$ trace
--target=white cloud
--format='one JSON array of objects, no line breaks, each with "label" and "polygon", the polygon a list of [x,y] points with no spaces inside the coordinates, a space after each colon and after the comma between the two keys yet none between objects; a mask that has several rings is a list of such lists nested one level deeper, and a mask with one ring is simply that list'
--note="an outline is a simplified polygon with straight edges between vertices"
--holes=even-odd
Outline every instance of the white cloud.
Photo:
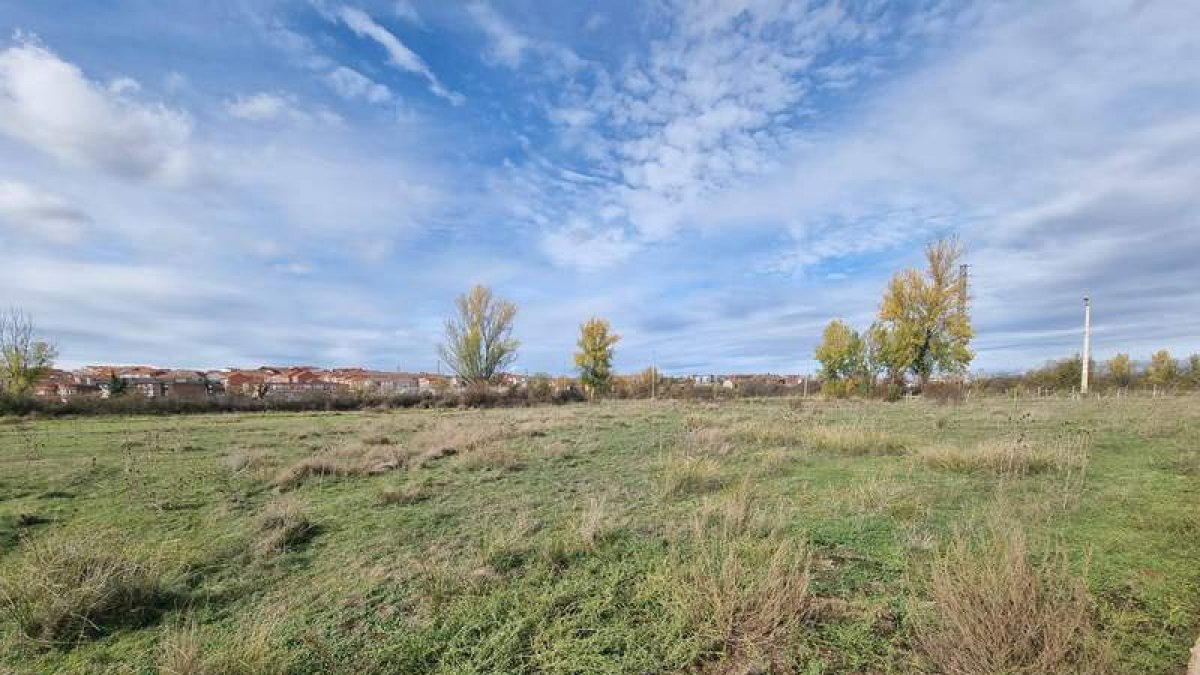
[{"label": "white cloud", "polygon": [[158,104],[143,103],[128,97],[128,86],[109,90],[96,86],[77,68],[36,43],[26,41],[0,51],[0,131],[69,164],[98,169],[131,178],[181,182],[189,176],[192,163],[190,143],[193,122],[186,113]]},{"label": "white cloud", "polygon": [[563,229],[548,232],[544,234],[541,242],[543,250],[556,264],[573,267],[586,271],[593,271],[612,266],[629,258],[637,248],[620,229],[612,228],[600,230],[587,226],[580,221],[573,225]]},{"label": "white cloud", "polygon": [[532,44],[531,40],[514,29],[486,2],[476,1],[467,4],[467,10],[470,15],[491,41],[491,55],[499,62],[514,69],[520,65],[525,51],[531,48]]},{"label": "white cloud", "polygon": [[87,214],[62,197],[41,190],[22,182],[0,179],[0,225],[4,225],[19,237],[34,237],[58,244],[74,244],[82,240],[91,219]]},{"label": "white cloud", "polygon": [[395,0],[393,7],[393,13],[398,17],[410,23],[419,27],[424,28],[424,24],[414,5],[408,0]]},{"label": "white cloud", "polygon": [[390,64],[401,70],[420,75],[428,81],[431,92],[455,105],[460,105],[466,100],[462,95],[445,88],[437,77],[424,61],[388,30],[373,20],[366,12],[353,7],[341,6],[337,14],[340,20],[357,35],[369,38],[381,45],[388,52]]},{"label": "white cloud", "polygon": [[226,109],[229,114],[234,117],[251,121],[265,121],[277,119],[288,114],[295,114],[296,112],[291,102],[286,98],[280,95],[266,92],[260,92],[255,94],[239,96],[226,104]]},{"label": "white cloud", "polygon": [[392,100],[393,94],[387,87],[372,80],[352,69],[344,66],[339,66],[326,75],[325,80],[341,97],[348,99],[362,99],[372,103],[382,103]]},{"label": "white cloud", "polygon": [[544,74],[564,74],[577,70],[585,64],[571,49],[547,41],[534,39],[518,31],[489,4],[484,0],[474,0],[466,5],[467,13],[489,40],[487,57],[495,62],[512,69],[520,68],[523,64],[527,53],[533,52],[542,57],[539,62],[539,68],[544,71],[557,71]]}]

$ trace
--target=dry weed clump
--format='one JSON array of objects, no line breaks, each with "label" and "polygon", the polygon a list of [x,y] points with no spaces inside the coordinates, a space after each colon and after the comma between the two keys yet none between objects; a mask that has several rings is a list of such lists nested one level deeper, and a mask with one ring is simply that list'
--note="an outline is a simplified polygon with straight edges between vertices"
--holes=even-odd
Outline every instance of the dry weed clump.
[{"label": "dry weed clump", "polygon": [[315,534],[315,526],[309,518],[299,500],[289,495],[285,495],[274,499],[266,505],[258,521],[258,531],[259,535],[256,545],[257,552],[263,556],[271,556],[292,550],[306,542]]},{"label": "dry weed clump", "polygon": [[386,488],[381,491],[379,496],[381,504],[388,505],[412,505],[428,499],[433,495],[428,483],[424,481],[411,481],[399,486]]},{"label": "dry weed clump", "polygon": [[718,489],[724,482],[720,464],[707,457],[678,456],[667,459],[661,476],[661,492],[664,497],[675,497],[706,492]]},{"label": "dry weed clump", "polygon": [[240,447],[231,449],[226,455],[221,458],[221,464],[231,472],[235,474],[239,474],[250,471],[255,471],[274,466],[276,459],[272,453],[260,448]]},{"label": "dry weed clump", "polygon": [[294,489],[311,478],[344,477],[381,474],[403,467],[409,462],[410,456],[402,447],[387,445],[365,445],[358,443],[351,443],[317,455],[303,458],[277,472],[272,483],[282,489]]},{"label": "dry weed clump", "polygon": [[868,429],[854,425],[839,425],[837,426],[814,426],[807,430],[804,437],[804,444],[814,451],[821,453],[856,456],[877,455],[896,455],[905,453],[907,449],[906,443],[901,439],[887,433]]},{"label": "dry weed clump", "polygon": [[289,670],[290,664],[286,651],[276,647],[275,635],[280,620],[274,613],[268,613],[266,617],[244,622],[231,635],[223,634],[218,638],[206,639],[205,633],[195,621],[188,621],[169,630],[160,641],[157,671],[161,675],[281,675]]},{"label": "dry weed clump", "polygon": [[116,625],[139,625],[157,613],[167,596],[163,575],[154,561],[126,549],[110,536],[102,534],[75,536],[53,534],[47,538],[27,540],[18,558],[0,574],[0,612],[7,616],[25,637],[43,643],[74,643],[101,635]]},{"label": "dry weed clump", "polygon": [[943,444],[923,448],[916,455],[917,460],[933,468],[958,473],[988,473],[1005,477],[1018,477],[1056,471],[1079,473],[1085,469],[1088,461],[1089,442],[1086,436],[1077,434],[1063,437],[1037,446],[1024,439],[991,439],[985,440],[968,449]]},{"label": "dry weed clump", "polygon": [[809,584],[810,555],[806,542],[773,532],[762,536],[744,528],[754,517],[744,514],[735,494],[724,519],[715,522],[700,520],[685,539],[679,543],[662,578],[668,608],[685,620],[706,649],[697,668],[703,671],[734,672],[775,672],[786,659],[785,650],[790,638],[807,618],[810,607]]},{"label": "dry weed clump", "polygon": [[930,567],[928,587],[932,602],[928,609],[914,607],[916,643],[923,656],[940,671],[951,675],[1093,673],[1111,673],[1111,660],[1092,623],[1092,602],[1083,579],[1075,575],[1062,551],[1035,559],[1029,552],[1024,532],[1016,524],[994,520],[982,541],[972,541],[960,534]]},{"label": "dry weed clump", "polygon": [[603,496],[593,496],[587,501],[575,525],[575,529],[580,542],[585,550],[591,551],[610,538],[622,525],[622,521],[609,500]]},{"label": "dry weed clump", "polygon": [[415,435],[412,440],[412,446],[409,451],[413,464],[417,466],[444,457],[468,453],[516,436],[519,432],[513,425],[485,419],[472,419],[446,418]]},{"label": "dry weed clump", "polygon": [[728,455],[734,450],[734,446],[724,429],[713,427],[702,427],[691,428],[684,432],[681,443],[682,449],[690,454],[700,455],[704,454],[719,455]]},{"label": "dry weed clump", "polygon": [[518,452],[510,448],[500,446],[488,445],[458,456],[458,465],[468,470],[479,470],[494,469],[504,471],[514,471],[521,467],[521,457]]}]

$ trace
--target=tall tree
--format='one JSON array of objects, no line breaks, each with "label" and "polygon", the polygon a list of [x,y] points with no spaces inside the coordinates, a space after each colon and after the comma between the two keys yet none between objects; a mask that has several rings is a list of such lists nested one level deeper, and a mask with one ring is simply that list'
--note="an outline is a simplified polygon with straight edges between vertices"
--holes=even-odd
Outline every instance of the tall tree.
[{"label": "tall tree", "polygon": [[1119,387],[1125,387],[1129,386],[1133,378],[1133,366],[1132,361],[1127,353],[1118,353],[1108,360],[1107,365],[1108,374],[1113,384]]},{"label": "tall tree", "polygon": [[511,335],[517,308],[512,302],[495,297],[489,288],[478,285],[456,300],[456,315],[446,321],[444,343],[439,346],[439,356],[460,378],[472,385],[486,384],[515,361],[519,344]]},{"label": "tall tree", "polygon": [[815,357],[822,365],[822,376],[828,380],[843,380],[856,378],[865,371],[865,361],[866,357],[864,341],[855,330],[838,318],[828,323],[822,334],[822,341],[815,351]]},{"label": "tall tree", "polygon": [[1152,384],[1166,386],[1174,383],[1178,375],[1178,364],[1166,349],[1155,352],[1152,357],[1146,372],[1146,380]]},{"label": "tall tree", "polygon": [[895,274],[885,292],[879,312],[880,331],[886,331],[889,350],[894,361],[916,376],[924,386],[934,373],[960,374],[965,371],[974,356],[969,344],[974,332],[970,322],[967,280],[959,265],[965,249],[955,237],[928,244],[925,253],[927,266],[925,270],[910,269]]},{"label": "tall tree", "polygon": [[37,338],[34,323],[29,315],[20,310],[13,308],[0,313],[0,382],[7,393],[17,396],[25,396],[49,373],[57,356],[57,349],[48,342]]},{"label": "tall tree", "polygon": [[598,318],[592,318],[580,326],[580,336],[578,342],[579,351],[574,356],[575,365],[580,372],[580,380],[591,396],[606,391],[612,375],[612,362],[615,344],[619,341],[620,336],[612,333],[608,321]]}]

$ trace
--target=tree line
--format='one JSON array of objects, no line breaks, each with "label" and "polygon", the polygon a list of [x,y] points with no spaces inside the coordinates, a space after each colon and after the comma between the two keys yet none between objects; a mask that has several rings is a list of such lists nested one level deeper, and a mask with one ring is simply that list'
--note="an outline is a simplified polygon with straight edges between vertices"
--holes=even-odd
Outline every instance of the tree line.
[{"label": "tree line", "polygon": [[969,344],[975,334],[970,321],[966,266],[961,264],[965,250],[957,238],[946,238],[930,244],[925,249],[925,269],[910,268],[896,273],[884,291],[875,321],[861,333],[840,319],[833,319],[825,328],[815,353],[824,383],[822,391],[833,396],[874,393],[880,384],[893,395],[912,377],[923,390],[935,375],[963,376],[974,356]]}]

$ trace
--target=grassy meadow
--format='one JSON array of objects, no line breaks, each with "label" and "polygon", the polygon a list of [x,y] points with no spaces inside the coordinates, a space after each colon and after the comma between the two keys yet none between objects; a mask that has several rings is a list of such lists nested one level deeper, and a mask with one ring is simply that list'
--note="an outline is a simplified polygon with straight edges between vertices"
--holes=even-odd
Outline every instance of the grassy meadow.
[{"label": "grassy meadow", "polygon": [[983,399],[960,405],[769,399],[721,403],[637,402],[512,409],[0,420],[0,673],[755,673],[1182,673],[1200,627],[1200,400],[1130,398],[1080,401]]}]

